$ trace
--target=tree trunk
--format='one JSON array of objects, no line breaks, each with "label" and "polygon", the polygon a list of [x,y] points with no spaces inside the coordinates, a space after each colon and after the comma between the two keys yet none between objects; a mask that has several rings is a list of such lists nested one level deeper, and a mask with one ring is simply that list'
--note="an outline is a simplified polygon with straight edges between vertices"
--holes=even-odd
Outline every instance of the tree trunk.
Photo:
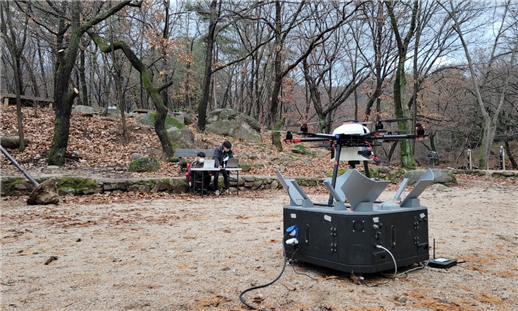
[{"label": "tree trunk", "polygon": [[[81,7],[81,2],[72,2],[70,5],[72,19],[70,25],[70,35],[66,49],[58,44],[58,52],[57,69],[55,75],[54,100],[54,110],[56,115],[53,139],[49,154],[48,161],[49,165],[56,165],[61,166],[65,164],[65,156],[68,144],[70,120],[73,102],[77,94],[74,92],[69,91],[71,74],[74,67],[78,52],[80,40],[83,33],[79,24]],[[60,32],[63,33],[65,22],[60,23]]]},{"label": "tree trunk", "polygon": [[85,50],[87,42],[86,40],[83,40],[83,47],[80,52],[80,62],[79,71],[80,93],[81,101],[84,105],[88,106],[92,105],[91,104],[89,100],[88,91],[86,80],[85,69],[86,64],[85,55]]},{"label": "tree trunk", "polygon": [[[71,90],[69,85],[72,72],[74,68],[78,54],[81,38],[85,32],[95,25],[99,23],[131,3],[131,0],[126,0],[118,3],[108,10],[97,16],[88,20],[82,25],[80,24],[81,20],[82,2],[78,1],[65,2],[61,2],[63,12],[70,10],[70,16],[64,16],[60,17],[57,40],[58,45],[56,69],[54,76],[54,109],[56,117],[55,121],[54,134],[47,162],[51,165],[64,165],[69,136],[70,117],[74,100],[78,93],[77,89]],[[66,45],[63,45],[65,34],[67,38]]]},{"label": "tree trunk", "polygon": [[[396,72],[396,77],[394,83],[394,100],[395,118],[408,118],[409,116],[408,106],[406,104],[406,80],[404,70],[404,63],[406,59],[406,52],[405,57],[398,62],[398,66]],[[402,167],[413,169],[415,166],[412,149],[411,140],[403,139],[400,143],[400,158]],[[404,133],[411,134],[410,129],[410,120],[398,121],[398,130]]]},{"label": "tree trunk", "polygon": [[[24,55],[22,55],[22,60],[26,67],[26,69],[30,78],[31,84],[31,88],[32,92],[35,97],[41,97],[36,76],[34,72],[32,64],[30,63]],[[22,88],[21,93],[25,93]],[[35,59],[31,60],[34,61],[34,60]]]},{"label": "tree trunk", "polygon": [[37,43],[38,47],[37,47],[39,63],[42,78],[43,86],[44,86],[45,98],[48,98],[49,96],[49,92],[47,84],[46,74],[45,65],[44,66],[45,61],[42,55],[42,51],[39,40]]},{"label": "tree trunk", "polygon": [[13,60],[14,69],[15,71],[15,87],[16,95],[17,117],[17,122],[18,136],[20,137],[19,150],[22,153],[25,149],[25,145],[23,127],[23,115],[21,109],[21,83],[20,62],[20,57],[16,56]]},{"label": "tree trunk", "polygon": [[515,160],[513,155],[512,152],[510,145],[507,139],[505,139],[504,141],[506,152],[507,150],[507,156],[509,159],[512,165],[512,169],[517,171],[518,167],[516,160]]},{"label": "tree trunk", "polygon": [[[266,124],[269,124],[275,131],[277,126],[278,125],[282,125],[282,121],[278,120],[280,98],[283,75],[281,65],[282,67],[282,59],[283,43],[281,39],[281,32],[282,28],[281,19],[281,5],[280,1],[275,1],[275,43],[274,72],[274,85],[271,96],[269,113],[266,117]],[[276,147],[278,151],[283,151],[282,146],[278,132],[272,132],[271,138],[272,140],[272,144]]]},{"label": "tree trunk", "polygon": [[[398,28],[398,24],[395,16],[393,4],[389,1],[385,2],[388,10],[393,31],[395,35],[398,48],[398,61],[395,75],[395,79],[393,88],[394,92],[394,106],[396,118],[409,118],[409,111],[406,99],[406,88],[405,65],[407,51],[411,39],[414,34],[416,23],[416,18],[419,4],[417,0],[415,0],[412,9],[412,15],[408,32],[404,39],[402,38]],[[401,140],[400,149],[401,166],[410,169],[414,169],[415,167],[411,143],[408,139]],[[410,121],[398,121],[398,129],[404,133],[410,133]]]},{"label": "tree trunk", "polygon": [[200,132],[204,132],[206,125],[206,119],[209,96],[211,87],[212,67],[213,51],[214,47],[215,35],[217,13],[216,9],[217,5],[217,0],[212,0],[210,8],[210,13],[209,30],[207,35],[205,39],[206,43],[205,64],[204,76],[202,90],[203,88],[202,98],[200,103],[198,107],[198,122],[197,127]]},{"label": "tree trunk", "polygon": [[161,91],[172,84],[172,80],[165,84],[159,87],[154,87],[151,74],[148,69],[126,43],[121,41],[115,42],[111,45],[108,45],[103,42],[100,37],[92,33],[89,33],[95,43],[103,53],[109,53],[115,50],[121,49],[136,70],[140,72],[140,76],[144,87],[155,105],[156,110],[155,125],[155,131],[161,143],[164,155],[168,161],[172,161],[174,158],[174,149],[169,136],[165,128],[165,122],[168,110],[162,100]]},{"label": "tree trunk", "polygon": [[25,143],[23,129],[23,118],[21,108],[21,99],[23,82],[22,84],[21,61],[22,53],[25,43],[25,36],[27,24],[27,18],[25,21],[25,27],[24,36],[19,47],[16,40],[17,40],[11,17],[11,10],[8,2],[0,3],[1,30],[3,39],[6,43],[8,49],[13,63],[14,83],[16,96],[17,118],[17,123],[18,135],[20,139],[19,146],[20,153],[25,150]]}]

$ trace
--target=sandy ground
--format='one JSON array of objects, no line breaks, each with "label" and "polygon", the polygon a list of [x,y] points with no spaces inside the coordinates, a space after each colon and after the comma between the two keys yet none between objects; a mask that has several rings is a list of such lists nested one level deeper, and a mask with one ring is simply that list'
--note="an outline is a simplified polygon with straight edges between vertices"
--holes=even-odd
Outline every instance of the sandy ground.
[{"label": "sandy ground", "polygon": [[[270,282],[278,276],[283,266],[282,233],[282,206],[290,201],[283,190],[242,192],[238,195],[210,196],[202,199],[188,195],[156,200],[136,200],[122,203],[112,200],[97,204],[81,204],[78,200],[53,206],[27,206],[23,200],[1,201],[1,310],[246,310],[238,297],[245,289]],[[366,284],[355,284],[349,275],[299,262],[290,263],[279,280],[270,286],[246,293],[244,297],[248,303],[267,310],[517,310],[518,250],[517,182],[497,180],[491,182],[471,180],[444,191],[428,189],[420,196],[421,204],[428,207],[430,240],[435,239],[437,255],[459,260],[459,264],[449,269],[423,268],[391,278],[393,271],[388,271],[383,275],[365,275]],[[312,201],[325,201],[328,197],[321,192],[308,189]],[[390,198],[394,193],[388,190],[382,194],[382,199]]]}]

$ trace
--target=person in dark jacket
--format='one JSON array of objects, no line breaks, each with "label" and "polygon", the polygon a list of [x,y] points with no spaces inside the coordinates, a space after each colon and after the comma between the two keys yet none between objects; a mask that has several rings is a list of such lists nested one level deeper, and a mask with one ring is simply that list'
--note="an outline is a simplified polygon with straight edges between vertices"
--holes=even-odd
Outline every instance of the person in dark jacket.
[{"label": "person in dark jacket", "polygon": [[191,168],[200,168],[204,166],[205,154],[204,152],[199,152],[197,155],[198,158],[192,162],[189,168],[189,174],[194,182],[194,190],[199,193],[203,188],[205,194],[207,194],[208,189],[210,185],[211,179],[211,175],[207,172],[208,173],[196,172],[192,171]]},{"label": "person in dark jacket", "polygon": [[230,195],[229,184],[229,176],[227,171],[225,170],[226,164],[229,158],[233,158],[233,154],[231,149],[232,145],[228,140],[223,142],[220,146],[216,147],[214,151],[213,158],[215,161],[215,167],[221,170],[214,173],[214,183],[215,195],[220,195],[218,182],[219,174],[220,172],[223,176],[224,180],[224,192]]}]

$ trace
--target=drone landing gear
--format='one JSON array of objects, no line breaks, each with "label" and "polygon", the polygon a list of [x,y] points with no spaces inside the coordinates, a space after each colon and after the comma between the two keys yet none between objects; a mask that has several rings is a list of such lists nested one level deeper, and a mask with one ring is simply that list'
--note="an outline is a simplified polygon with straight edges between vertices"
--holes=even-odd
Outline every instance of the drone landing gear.
[{"label": "drone landing gear", "polygon": [[[342,149],[342,145],[338,143],[334,145],[334,151],[335,159],[332,178],[331,182],[332,188],[336,188],[336,180],[338,176],[339,167],[341,151]],[[357,165],[361,163],[359,162],[363,162],[365,174],[366,178],[370,178],[370,173],[368,167],[368,161],[348,161],[349,168],[350,170],[354,170],[356,166]],[[334,197],[330,194],[328,201],[327,206],[333,206],[334,202]]]},{"label": "drone landing gear", "polygon": [[[368,167],[368,161],[363,161],[364,168],[365,174],[366,177],[370,178],[370,173]],[[349,169],[353,169],[352,170],[356,168],[356,165],[360,164],[360,161],[348,161],[349,167]]]}]

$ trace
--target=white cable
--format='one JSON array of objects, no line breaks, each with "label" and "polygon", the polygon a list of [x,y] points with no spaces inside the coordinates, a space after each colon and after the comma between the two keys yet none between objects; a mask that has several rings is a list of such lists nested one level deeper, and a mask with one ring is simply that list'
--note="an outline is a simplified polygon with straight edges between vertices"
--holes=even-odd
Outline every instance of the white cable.
[{"label": "white cable", "polygon": [[380,248],[384,250],[392,257],[394,264],[395,270],[393,278],[396,278],[397,274],[397,266],[396,261],[394,257],[390,251],[386,248],[380,245],[376,245],[377,248]]}]

